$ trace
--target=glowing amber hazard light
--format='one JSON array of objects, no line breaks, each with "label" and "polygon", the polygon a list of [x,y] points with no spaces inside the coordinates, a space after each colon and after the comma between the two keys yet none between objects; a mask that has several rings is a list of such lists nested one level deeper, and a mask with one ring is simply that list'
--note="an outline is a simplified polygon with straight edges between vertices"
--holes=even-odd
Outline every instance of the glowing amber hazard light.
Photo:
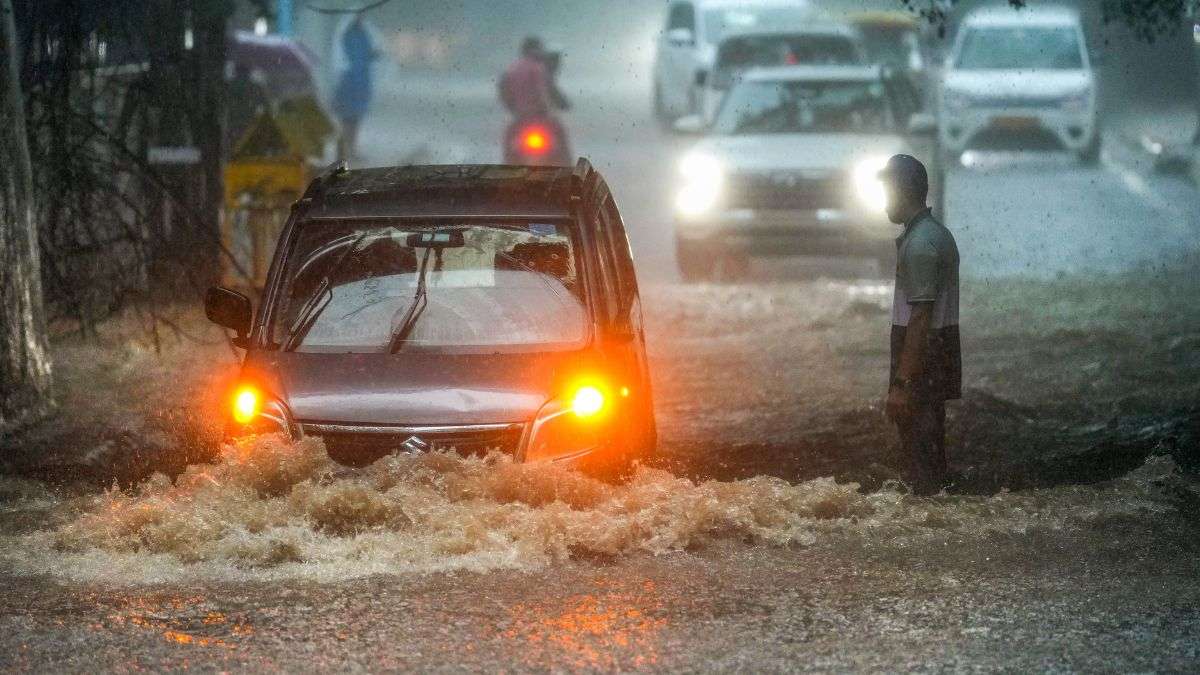
[{"label": "glowing amber hazard light", "polygon": [[244,425],[250,423],[259,412],[260,397],[257,391],[250,387],[243,387],[237,391],[233,403],[233,417],[236,422]]},{"label": "glowing amber hazard light", "polygon": [[596,415],[603,410],[605,403],[605,398],[602,392],[598,388],[588,385],[579,388],[576,392],[572,400],[572,409],[575,414],[580,417],[588,417]]}]

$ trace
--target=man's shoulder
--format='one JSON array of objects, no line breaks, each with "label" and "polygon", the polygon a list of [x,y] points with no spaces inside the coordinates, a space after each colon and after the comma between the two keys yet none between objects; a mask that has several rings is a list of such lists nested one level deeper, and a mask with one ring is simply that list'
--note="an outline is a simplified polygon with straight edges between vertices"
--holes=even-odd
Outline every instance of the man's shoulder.
[{"label": "man's shoulder", "polygon": [[913,230],[910,237],[913,241],[933,246],[939,249],[947,245],[955,245],[955,240],[953,234],[944,224],[931,213],[927,211],[913,226]]}]

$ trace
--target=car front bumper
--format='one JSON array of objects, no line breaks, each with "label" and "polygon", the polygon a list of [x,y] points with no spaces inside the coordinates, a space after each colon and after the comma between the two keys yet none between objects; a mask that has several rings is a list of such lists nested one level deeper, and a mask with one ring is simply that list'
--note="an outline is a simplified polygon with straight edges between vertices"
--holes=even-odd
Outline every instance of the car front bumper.
[{"label": "car front bumper", "polygon": [[1071,151],[1082,151],[1092,144],[1096,130],[1094,110],[1073,111],[1056,108],[999,107],[985,108],[943,109],[940,116],[939,139],[942,147],[952,152],[962,152],[974,140],[985,134],[1007,135],[1038,134],[1048,134],[1054,137],[1064,149]]},{"label": "car front bumper", "polygon": [[675,224],[676,239],[680,244],[719,248],[723,247],[754,256],[813,255],[880,257],[894,252],[894,238],[898,232],[884,217],[837,209],[793,210],[732,209],[697,218],[677,218]]}]

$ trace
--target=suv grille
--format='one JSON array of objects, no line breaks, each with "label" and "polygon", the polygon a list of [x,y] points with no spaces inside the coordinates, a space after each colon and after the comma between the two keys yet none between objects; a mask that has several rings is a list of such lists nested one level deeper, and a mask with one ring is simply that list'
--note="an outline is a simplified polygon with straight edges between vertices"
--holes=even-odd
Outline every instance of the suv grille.
[{"label": "suv grille", "polygon": [[844,204],[843,194],[846,183],[838,173],[817,178],[800,172],[778,171],[779,172],[743,173],[730,175],[727,180],[727,207],[733,208],[773,209],[784,210],[808,210],[826,208],[841,208]]},{"label": "suv grille", "polygon": [[306,423],[302,425],[305,434],[322,438],[331,457],[336,460],[354,463],[374,460],[396,451],[421,452],[455,449],[458,454],[466,456],[481,456],[494,449],[507,454],[516,454],[524,429],[524,424],[507,424],[431,427],[393,427]]}]

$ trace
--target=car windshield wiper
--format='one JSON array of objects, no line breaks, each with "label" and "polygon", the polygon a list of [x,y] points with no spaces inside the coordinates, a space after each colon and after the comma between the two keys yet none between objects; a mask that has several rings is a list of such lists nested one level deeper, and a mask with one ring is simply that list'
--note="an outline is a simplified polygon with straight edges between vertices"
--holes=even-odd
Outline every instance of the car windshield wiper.
[{"label": "car windshield wiper", "polygon": [[345,252],[327,268],[316,290],[304,304],[297,317],[289,329],[288,334],[282,345],[282,351],[292,351],[298,346],[321,313],[328,305],[332,297],[330,289],[332,276],[344,264],[351,254],[366,237],[367,233],[363,232],[349,244]]},{"label": "car windshield wiper", "polygon": [[399,351],[408,338],[427,304],[427,288],[426,283],[428,263],[432,248],[426,248],[419,270],[417,284],[413,299],[406,311],[402,320],[390,337],[388,348],[388,352],[393,354]]}]

